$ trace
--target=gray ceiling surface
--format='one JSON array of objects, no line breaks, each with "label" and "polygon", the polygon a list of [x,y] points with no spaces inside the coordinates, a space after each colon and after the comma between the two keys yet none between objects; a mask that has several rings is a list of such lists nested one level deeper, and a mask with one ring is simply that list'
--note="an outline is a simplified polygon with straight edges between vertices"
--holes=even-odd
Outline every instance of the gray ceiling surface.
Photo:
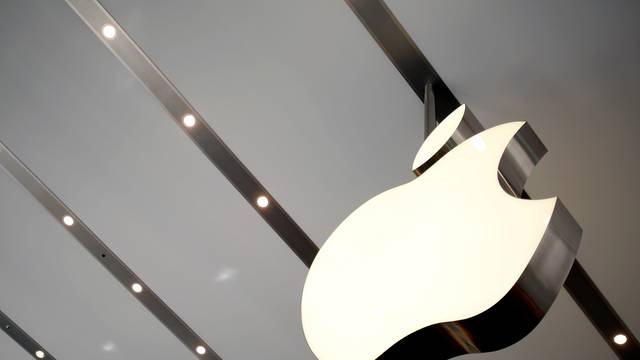
[{"label": "gray ceiling surface", "polygon": [[[0,139],[58,194],[152,289],[225,359],[312,359],[301,330],[299,304],[306,268],[164,112],[161,107],[63,1],[7,0],[0,1]],[[409,168],[423,135],[422,104],[342,0],[205,1],[113,0],[101,2],[185,95],[238,156],[319,246],[348,213],[372,196],[413,178]],[[388,4],[458,98],[467,103],[485,126],[522,118],[530,122],[550,150],[526,186],[533,197],[559,195],[585,229],[579,259],[634,332],[640,333],[639,290],[637,206],[640,193],[636,185],[640,167],[635,159],[640,147],[635,138],[640,127],[634,107],[640,100],[639,6],[630,2],[536,2],[388,0]],[[0,175],[0,307],[59,359],[192,359],[192,355],[6,173]],[[528,338],[504,351],[474,357],[490,359],[612,359],[616,358],[564,291],[549,314]],[[29,358],[5,335],[0,333],[0,359]]]}]

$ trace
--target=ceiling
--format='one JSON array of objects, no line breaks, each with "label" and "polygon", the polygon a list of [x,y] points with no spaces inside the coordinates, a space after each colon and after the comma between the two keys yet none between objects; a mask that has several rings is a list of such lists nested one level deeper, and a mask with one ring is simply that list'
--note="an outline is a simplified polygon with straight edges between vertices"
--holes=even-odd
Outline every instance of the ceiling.
[{"label": "ceiling", "polygon": [[[164,112],[159,104],[106,48],[63,1],[2,0],[0,12],[0,138],[103,239],[147,284],[225,359],[313,359],[301,331],[299,305],[306,268]],[[369,197],[414,178],[409,167],[423,137],[422,105],[343,1],[277,0],[190,1],[148,0],[105,0],[101,2],[177,86],[229,146],[319,246],[345,216]],[[585,229],[579,259],[635,334],[640,334],[638,241],[637,210],[640,143],[636,139],[640,126],[634,107],[640,100],[640,22],[640,4],[630,2],[564,1],[446,1],[391,0],[387,3],[457,97],[470,106],[485,126],[513,120],[527,119],[550,150],[526,186],[533,198],[558,195]],[[192,359],[192,355],[6,173],[0,172],[0,308],[59,359]],[[544,321],[528,338],[501,352],[474,356],[479,359],[612,359],[616,358],[564,290]],[[0,333],[0,359],[30,359],[10,338]]]}]

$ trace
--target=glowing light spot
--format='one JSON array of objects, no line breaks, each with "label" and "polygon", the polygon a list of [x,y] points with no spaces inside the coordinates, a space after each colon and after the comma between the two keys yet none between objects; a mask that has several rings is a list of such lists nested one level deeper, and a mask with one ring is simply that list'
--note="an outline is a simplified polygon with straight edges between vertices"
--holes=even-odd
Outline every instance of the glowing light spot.
[{"label": "glowing light spot", "polygon": [[70,226],[74,225],[74,220],[71,216],[65,215],[62,220],[65,225]]},{"label": "glowing light spot", "polygon": [[617,334],[613,339],[616,344],[621,345],[625,344],[627,341],[627,336],[626,336],[622,334]]},{"label": "glowing light spot", "polygon": [[183,124],[187,127],[192,127],[195,125],[196,121],[195,117],[191,114],[186,114],[183,118]]},{"label": "glowing light spot", "polygon": [[471,141],[472,145],[478,150],[480,151],[484,151],[486,149],[486,145],[484,141],[481,136],[477,135],[473,137],[472,136]]},{"label": "glowing light spot", "polygon": [[104,26],[103,25],[102,32],[103,36],[108,39],[111,39],[115,38],[116,34],[116,30],[114,26],[109,24],[108,24]]},{"label": "glowing light spot", "polygon": [[196,352],[201,355],[204,355],[206,352],[206,348],[202,346],[199,346],[196,348]]},{"label": "glowing light spot", "polygon": [[267,197],[265,196],[262,196],[258,197],[256,202],[259,207],[264,208],[268,206],[269,205],[269,201]]}]

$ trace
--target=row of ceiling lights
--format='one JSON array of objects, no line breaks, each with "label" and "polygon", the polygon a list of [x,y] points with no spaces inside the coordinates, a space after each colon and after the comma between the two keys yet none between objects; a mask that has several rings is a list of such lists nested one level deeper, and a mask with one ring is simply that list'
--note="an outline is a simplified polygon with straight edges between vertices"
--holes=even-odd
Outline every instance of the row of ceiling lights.
[{"label": "row of ceiling lights", "polygon": [[[112,24],[103,25],[102,32],[103,36],[108,39],[114,39],[117,33],[116,29]],[[196,119],[194,115],[188,113],[184,115],[182,119],[184,126],[190,128],[196,125]],[[627,342],[627,337],[623,334],[618,334],[613,337],[614,344],[623,345]],[[268,207],[269,201],[266,196],[261,196],[256,199],[256,203],[259,207],[264,208]],[[72,226],[74,222],[73,218],[69,216],[65,216],[63,219],[64,224],[68,226]],[[142,286],[135,282],[132,286],[132,290],[137,293],[142,292]],[[206,353],[206,349],[199,345],[196,349],[197,353],[202,355]],[[40,358],[44,358],[44,353],[41,351],[36,352],[36,357]]]},{"label": "row of ceiling lights", "polygon": [[[187,113],[182,118],[184,126],[188,128],[192,128],[196,124],[196,120],[195,116],[189,113]],[[256,199],[256,203],[259,207],[263,208],[266,208],[269,204],[269,199],[265,196],[260,196]]]},{"label": "row of ceiling lights", "polygon": [[[108,39],[114,39],[117,33],[116,28],[112,25],[108,24],[102,27],[102,35]],[[196,125],[196,119],[194,115],[188,113],[183,116],[183,123],[188,129]],[[269,199],[265,196],[259,196],[256,200],[256,204],[261,208],[266,208],[269,204]],[[74,225],[75,221],[73,217],[66,214],[62,219],[62,222],[69,227]],[[143,290],[143,286],[138,283],[133,283],[131,286],[132,292],[140,294]],[[206,347],[200,345],[195,348],[196,353],[200,355],[206,354]],[[43,350],[38,350],[34,352],[35,357],[39,359],[44,359],[46,355]],[[5,327],[9,329],[9,326]]]},{"label": "row of ceiling lights", "polygon": [[[114,39],[117,33],[116,28],[110,24],[105,24],[102,29],[102,34],[105,38],[110,39]],[[183,116],[182,121],[185,127],[190,128],[194,127],[196,124],[196,117],[192,114],[188,113]],[[268,198],[265,196],[261,196],[256,199],[257,206],[264,208],[268,206],[269,202]],[[74,221],[71,218],[70,221]]]},{"label": "row of ceiling lights", "polygon": [[[266,208],[269,204],[269,199],[265,196],[260,196],[256,200],[256,204],[262,208]],[[190,114],[186,114],[183,120],[185,126],[192,127],[195,123],[195,118]],[[66,215],[62,218],[62,222],[67,226],[73,226],[75,222],[72,216]],[[138,283],[133,283],[131,286],[132,291],[135,293],[141,293],[143,290],[143,286]],[[197,346],[195,350],[197,354],[202,355],[206,354],[206,348],[203,346]],[[44,352],[40,350],[35,352],[36,357],[42,360],[45,356]]]},{"label": "row of ceiling lights", "polygon": [[[67,226],[73,226],[75,222],[72,216],[67,215],[62,218],[63,223]],[[143,289],[142,285],[138,283],[133,283],[131,286],[132,291],[136,293],[140,293],[144,290]],[[198,354],[202,355],[206,354],[206,348],[203,346],[197,346],[195,350]],[[44,358],[44,354],[41,350],[36,352],[36,357],[41,359]]]},{"label": "row of ceiling lights", "polygon": [[[102,29],[102,33],[105,38],[112,39],[116,37],[116,30],[114,26],[107,24]],[[188,113],[183,116],[183,123],[188,129],[196,125],[196,119],[194,115]],[[259,196],[256,200],[257,205],[262,208],[266,208],[269,204],[269,199],[265,196]],[[63,223],[68,226],[74,225],[74,220],[71,216],[67,215],[63,217]],[[136,293],[140,293],[143,291],[143,287],[138,283],[133,283],[131,286],[132,291]],[[202,346],[197,346],[195,350],[198,354],[202,355],[206,354],[206,348]],[[41,350],[36,352],[36,357],[41,359],[44,358],[44,354]]]},{"label": "row of ceiling lights", "polygon": [[[72,216],[66,215],[62,219],[63,223],[67,226],[73,226],[75,222]],[[133,283],[131,286],[132,291],[135,293],[142,293],[143,289],[142,285],[138,283]],[[195,348],[195,350],[198,354],[202,355],[206,354],[206,348],[200,345]],[[44,358],[44,353],[38,349],[35,354],[37,358],[41,359]]]}]

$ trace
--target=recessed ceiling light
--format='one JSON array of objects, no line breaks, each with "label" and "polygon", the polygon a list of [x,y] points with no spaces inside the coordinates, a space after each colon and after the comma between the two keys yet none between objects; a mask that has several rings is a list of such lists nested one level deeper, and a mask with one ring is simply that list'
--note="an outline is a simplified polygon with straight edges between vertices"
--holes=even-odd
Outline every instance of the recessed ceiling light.
[{"label": "recessed ceiling light", "polygon": [[72,226],[74,223],[74,219],[70,216],[67,215],[63,217],[63,223],[68,226]]},{"label": "recessed ceiling light", "polygon": [[622,334],[617,334],[613,339],[616,344],[621,345],[625,344],[627,341],[627,336],[626,336]]},{"label": "recessed ceiling light", "polygon": [[116,30],[114,26],[109,24],[103,26],[102,31],[103,36],[108,39],[112,39],[115,38],[116,34]]},{"label": "recessed ceiling light", "polygon": [[259,207],[264,208],[268,206],[269,205],[269,201],[267,197],[265,196],[262,196],[258,197],[256,202]]},{"label": "recessed ceiling light", "polygon": [[206,348],[202,346],[198,346],[197,348],[196,346],[196,352],[201,355],[204,355],[206,352]]},{"label": "recessed ceiling light", "polygon": [[186,114],[183,118],[183,124],[187,127],[192,127],[195,125],[196,121],[195,117],[191,114]]},{"label": "recessed ceiling light", "polygon": [[137,283],[133,283],[135,284],[132,284],[131,288],[134,292],[138,293],[142,292],[143,289],[141,285]]},{"label": "recessed ceiling light", "polygon": [[39,350],[35,352],[35,356],[40,359],[43,359],[45,356],[44,352],[40,350]]}]

